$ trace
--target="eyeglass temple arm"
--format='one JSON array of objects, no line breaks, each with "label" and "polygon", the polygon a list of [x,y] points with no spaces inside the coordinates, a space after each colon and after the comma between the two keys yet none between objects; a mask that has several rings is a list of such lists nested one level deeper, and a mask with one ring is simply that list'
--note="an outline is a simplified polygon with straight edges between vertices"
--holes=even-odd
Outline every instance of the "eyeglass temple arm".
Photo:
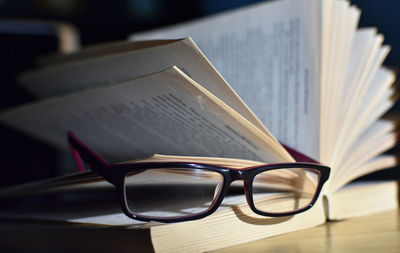
[{"label": "eyeglass temple arm", "polygon": [[307,162],[320,164],[321,163],[300,152],[284,144],[282,144],[283,146],[288,152],[295,160],[297,162]]},{"label": "eyeglass temple arm", "polygon": [[104,170],[108,165],[108,163],[96,153],[87,146],[80,141],[72,131],[68,131],[68,137],[70,148],[72,152],[73,157],[78,170],[83,171],[85,170],[83,162],[84,161],[89,164],[92,170],[100,174],[100,175],[104,175]]}]

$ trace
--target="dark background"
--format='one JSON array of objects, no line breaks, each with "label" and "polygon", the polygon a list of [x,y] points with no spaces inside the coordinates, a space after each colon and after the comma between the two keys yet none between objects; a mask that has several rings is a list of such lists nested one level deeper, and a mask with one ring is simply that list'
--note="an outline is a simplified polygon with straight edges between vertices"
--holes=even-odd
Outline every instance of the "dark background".
[{"label": "dark background", "polygon": [[[61,21],[70,23],[76,26],[80,34],[80,42],[83,46],[107,41],[124,40],[131,33],[176,23],[192,19],[260,1],[240,0],[192,0],[188,1],[164,0],[120,0],[116,1],[86,0],[0,0],[0,69],[1,73],[0,90],[0,110],[34,100],[18,87],[16,77],[24,70],[34,67],[36,58],[41,55],[55,52],[57,48],[57,38],[40,28],[25,31],[16,29],[5,20],[24,20]],[[60,168],[73,166],[71,161],[62,156],[50,147],[40,143],[29,137],[0,126],[0,164],[1,168],[0,187],[28,181],[50,177],[60,173]],[[392,0],[379,1],[375,0],[354,0],[350,1],[362,10],[360,26],[376,26],[379,32],[385,35],[385,43],[392,45],[392,50],[385,62],[387,66],[400,67],[400,31],[397,27],[400,23],[400,1]],[[395,168],[369,176],[369,178],[380,178],[399,177],[400,173]]]}]

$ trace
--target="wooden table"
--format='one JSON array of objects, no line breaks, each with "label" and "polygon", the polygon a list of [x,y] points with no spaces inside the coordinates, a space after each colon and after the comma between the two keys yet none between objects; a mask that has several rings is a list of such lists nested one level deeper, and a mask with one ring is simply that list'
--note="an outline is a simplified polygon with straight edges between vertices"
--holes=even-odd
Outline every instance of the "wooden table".
[{"label": "wooden table", "polygon": [[336,222],[330,222],[324,225],[300,231],[261,240],[245,244],[216,251],[215,252],[221,253],[250,252],[254,253],[261,252],[265,253],[272,252],[308,252],[350,252],[354,253],[381,252],[400,252],[400,210],[394,210],[367,216]]}]

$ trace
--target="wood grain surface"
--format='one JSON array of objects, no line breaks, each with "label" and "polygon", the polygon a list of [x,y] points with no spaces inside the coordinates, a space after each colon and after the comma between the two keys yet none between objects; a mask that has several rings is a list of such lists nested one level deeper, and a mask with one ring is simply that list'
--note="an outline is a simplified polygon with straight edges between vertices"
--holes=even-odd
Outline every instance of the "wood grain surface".
[{"label": "wood grain surface", "polygon": [[272,252],[294,252],[298,253],[303,252],[350,252],[354,253],[381,252],[400,252],[400,210],[393,210],[372,215],[340,221],[333,222],[329,222],[323,225],[305,230],[286,234],[249,243],[216,251],[215,252],[221,253],[250,252],[254,253],[261,252],[265,253]]}]

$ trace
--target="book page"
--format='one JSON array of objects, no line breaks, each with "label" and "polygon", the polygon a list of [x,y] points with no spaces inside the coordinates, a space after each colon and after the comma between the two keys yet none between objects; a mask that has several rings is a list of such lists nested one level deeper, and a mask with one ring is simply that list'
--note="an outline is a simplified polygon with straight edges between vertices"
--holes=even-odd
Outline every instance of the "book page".
[{"label": "book page", "polygon": [[384,152],[394,147],[396,140],[397,134],[395,130],[396,125],[393,121],[381,119],[372,124],[369,128],[365,129],[363,133],[354,141],[349,149],[350,151],[344,154],[344,157],[333,164],[337,169],[330,176],[330,180],[326,187],[330,192],[338,189],[350,181],[368,172],[362,170],[363,164],[373,159]]},{"label": "book page", "polygon": [[370,84],[360,105],[358,112],[353,118],[352,127],[348,129],[348,131],[341,133],[344,135],[341,139],[345,140],[335,154],[335,158],[332,163],[332,167],[338,164],[351,152],[351,146],[356,140],[369,126],[375,122],[394,105],[395,101],[394,97],[395,91],[394,87],[392,85],[395,79],[395,74],[391,71],[384,68],[380,68],[371,85]]},{"label": "book page", "polygon": [[278,140],[318,160],[319,154],[319,77],[321,9],[321,1],[305,0],[285,0],[265,3],[243,8],[168,28],[132,35],[131,39],[158,39],[175,38],[191,36],[199,47],[222,75],[250,108],[255,113]]},{"label": "book page", "polygon": [[[351,60],[357,67],[357,71],[347,73],[346,87],[341,94],[342,100],[336,111],[339,116],[336,124],[334,125],[336,129],[335,134],[331,134],[330,138],[334,140],[331,146],[335,148],[330,152],[331,156],[331,162],[341,159],[338,154],[343,150],[343,146],[349,140],[347,135],[359,122],[356,121],[357,115],[364,109],[361,105],[364,98],[378,70],[389,51],[389,47],[381,46],[383,39],[382,35],[377,35],[373,28],[368,30],[359,31],[356,35],[353,47],[354,48]],[[364,41],[359,39],[365,36],[368,39]],[[358,57],[360,61],[356,61]]]},{"label": "book page", "polygon": [[270,139],[274,139],[270,133],[242,101],[208,61],[190,38],[180,40],[141,42],[122,42],[90,48],[76,54],[62,58],[64,64],[60,64],[42,69],[29,72],[21,77],[22,86],[37,97],[45,98],[91,88],[110,85],[123,81],[160,71],[173,66],[177,66],[189,76],[223,101],[267,134]]},{"label": "book page", "polygon": [[394,167],[398,164],[398,159],[395,154],[381,154],[375,157],[374,157],[360,165],[348,171],[347,175],[343,175],[348,178],[347,179],[347,180],[343,178],[343,180],[339,182],[338,183],[338,188],[337,189],[333,189],[331,190],[336,190],[341,188],[342,186],[346,187],[345,185],[356,179],[365,175],[367,175],[374,172],[386,169],[390,169]]},{"label": "book page", "polygon": [[67,149],[67,131],[72,130],[85,143],[110,162],[118,162],[151,156],[155,153],[174,155],[207,156],[248,159],[265,162],[272,162],[293,161],[289,154],[279,145],[267,138],[266,134],[257,128],[225,104],[175,67],[158,73],[116,85],[85,91],[43,101],[4,112],[0,116],[0,122],[21,130],[46,141],[60,148]]},{"label": "book page", "polygon": [[336,138],[337,126],[337,122],[341,120],[337,112],[337,107],[342,103],[343,97],[343,91],[348,92],[346,81],[345,83],[346,71],[349,67],[349,60],[351,53],[353,38],[356,31],[360,12],[354,7],[349,5],[348,1],[339,1],[327,0],[322,2],[324,3],[324,17],[323,35],[321,73],[321,121],[320,134],[321,138],[320,143],[321,150],[320,157],[320,162],[330,165],[330,157],[333,152],[334,145]]}]

